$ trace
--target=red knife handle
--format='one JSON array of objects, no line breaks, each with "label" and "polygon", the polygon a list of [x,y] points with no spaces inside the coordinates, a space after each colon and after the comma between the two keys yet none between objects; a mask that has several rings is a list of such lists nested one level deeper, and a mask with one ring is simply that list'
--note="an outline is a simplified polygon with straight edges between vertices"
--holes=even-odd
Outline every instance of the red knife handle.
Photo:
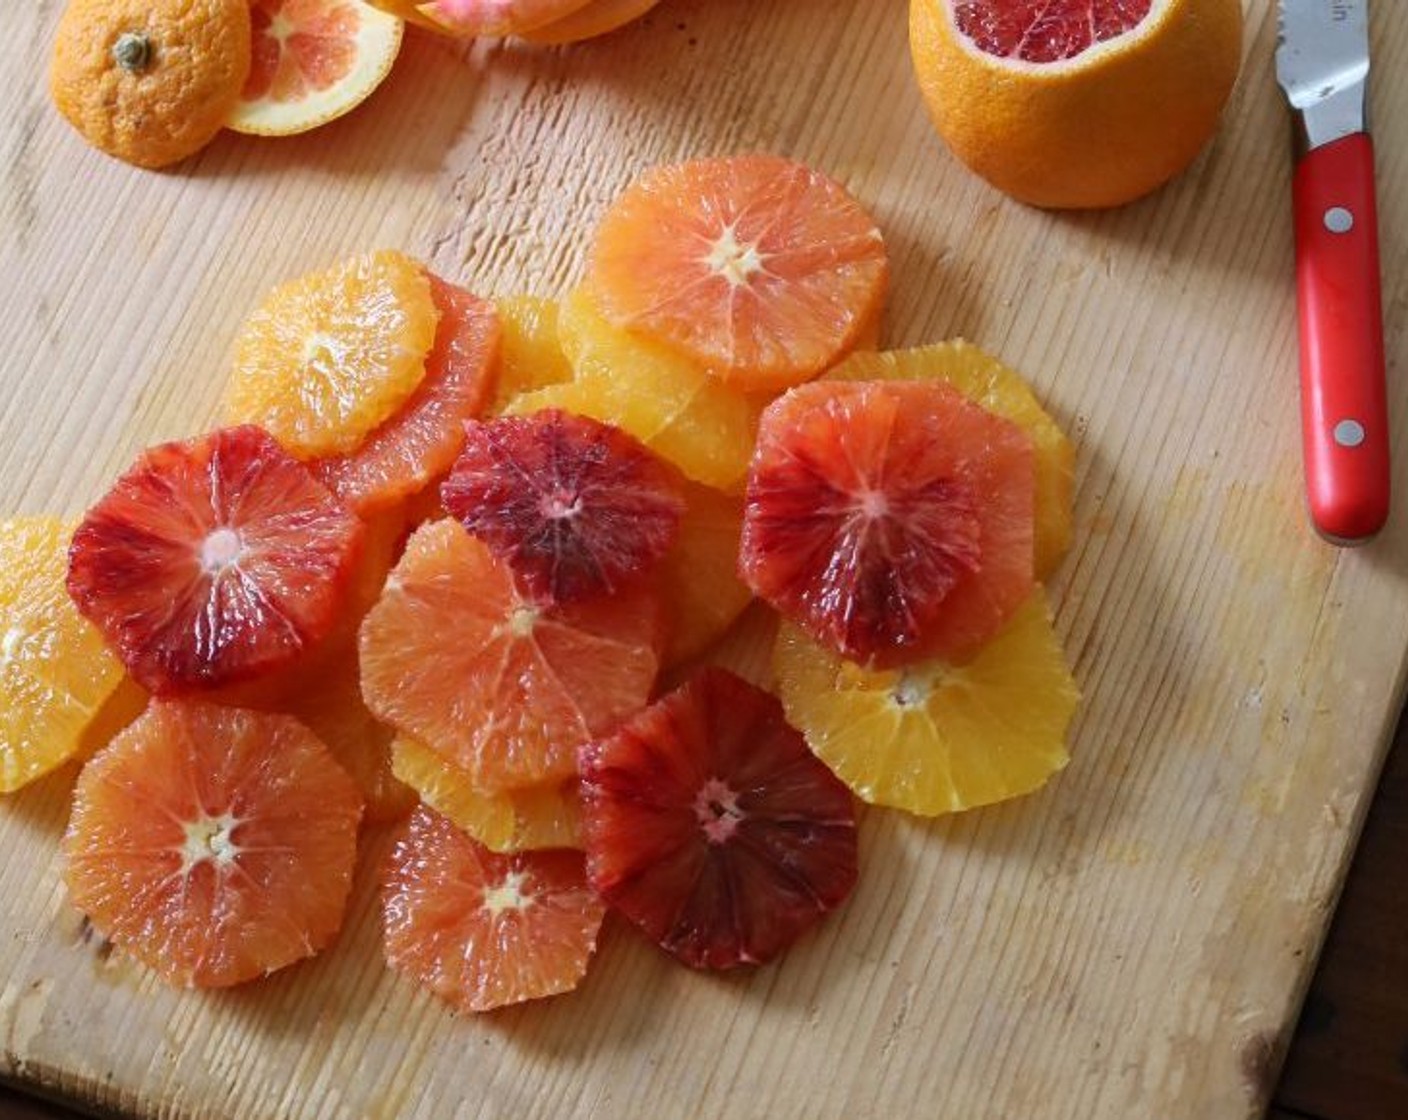
[{"label": "red knife handle", "polygon": [[1310,151],[1296,167],[1293,186],[1295,221],[1304,463],[1311,516],[1319,532],[1336,543],[1356,543],[1378,532],[1389,514],[1390,472],[1373,149],[1369,135],[1358,133]]}]

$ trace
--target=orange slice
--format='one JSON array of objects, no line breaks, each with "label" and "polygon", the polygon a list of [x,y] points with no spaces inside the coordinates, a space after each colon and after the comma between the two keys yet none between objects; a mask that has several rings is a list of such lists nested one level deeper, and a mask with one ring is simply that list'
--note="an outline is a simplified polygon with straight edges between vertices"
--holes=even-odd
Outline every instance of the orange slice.
[{"label": "orange slice", "polygon": [[604,319],[587,289],[578,288],[564,300],[557,325],[562,348],[575,373],[574,381],[519,395],[506,410],[519,415],[553,407],[595,418],[626,430],[695,481],[729,491],[742,490],[765,397],[744,393],[709,376],[701,365],[666,346],[615,327]]},{"label": "orange slice", "polygon": [[895,669],[869,670],[842,659],[787,622],[779,632],[774,659],[778,689],[790,722],[803,732],[811,749],[862,799],[928,817],[988,804],[1034,791],[1068,763],[1065,737],[1079,698],[1053,627],[1044,594],[1038,590],[1002,632],[963,666],[932,659]]},{"label": "orange slice", "polygon": [[496,398],[489,411],[500,413],[516,396],[551,385],[573,380],[573,371],[560,345],[558,330],[559,307],[556,301],[524,295],[496,300],[495,305],[502,330],[501,356]]},{"label": "orange slice", "polygon": [[743,503],[742,498],[693,483],[684,483],[681,492],[686,503],[675,544],[662,563],[662,589],[671,624],[662,664],[671,667],[702,653],[727,631],[752,600],[752,593],[738,576],[738,557],[742,529]]},{"label": "orange slice", "polygon": [[382,251],[348,259],[325,271],[310,274],[276,288],[246,322],[236,342],[234,365],[222,407],[230,424],[253,423],[263,427],[297,458],[310,459],[354,452],[372,431],[399,410],[424,379],[426,358],[434,342],[439,317],[427,275],[416,262],[396,251]]},{"label": "orange slice", "polygon": [[288,709],[320,739],[358,787],[366,803],[366,820],[374,823],[400,819],[415,805],[415,794],[394,775],[391,756],[392,729],[375,718],[366,707],[361,694],[358,662],[354,646],[324,668],[315,682],[295,695]]},{"label": "orange slice", "polygon": [[500,331],[492,305],[428,273],[433,301],[440,318],[433,347],[426,359],[424,379],[400,409],[367,436],[360,446],[350,454],[320,459],[309,464],[315,476],[363,517],[384,513],[423,490],[447,472],[464,443],[464,422],[479,415],[492,391],[499,350]]},{"label": "orange slice", "polygon": [[937,131],[959,160],[999,189],[1024,202],[1045,207],[1072,208],[1115,206],[1151,191],[1188,165],[1211,137],[1240,68],[1242,11],[1240,0],[1125,0],[1098,4],[1088,0],[910,0],[910,41],[915,71]]},{"label": "orange slice", "polygon": [[883,239],[871,216],[837,182],[801,164],[769,155],[694,161],[650,170],[624,193],[602,220],[590,255],[588,281],[606,318],[616,326],[661,341],[692,357],[720,377],[745,389],[780,389],[813,378],[851,349],[878,311],[887,292],[888,264]]},{"label": "orange slice", "polygon": [[852,381],[891,380],[942,380],[988,411],[1016,423],[1032,437],[1034,450],[1035,488],[1034,558],[1036,579],[1045,579],[1055,570],[1070,546],[1073,530],[1074,447],[1051,416],[1042,407],[1021,375],[975,346],[961,339],[909,350],[855,353],[827,374],[828,379]]},{"label": "orange slice", "polygon": [[592,0],[587,5],[568,15],[549,24],[522,32],[521,36],[528,41],[541,45],[559,45],[577,42],[605,35],[630,23],[655,7],[661,0]]},{"label": "orange slice", "polygon": [[500,852],[579,846],[579,806],[576,780],[508,789],[495,793],[478,792],[468,774],[428,747],[408,736],[396,736],[391,746],[391,768],[396,777],[421,796],[422,800],[491,851]]},{"label": "orange slice", "polygon": [[305,132],[346,114],[366,99],[388,75],[400,49],[404,24],[399,18],[359,0],[249,0],[253,31],[252,62],[241,96],[226,126],[236,131],[258,135],[279,136]]},{"label": "orange slice", "polygon": [[581,743],[608,732],[646,702],[656,674],[661,609],[655,591],[645,586],[609,597],[548,607],[534,605],[519,595],[510,572],[456,522],[442,521],[423,526],[411,536],[382,596],[363,623],[360,640],[363,695],[373,714],[419,740],[468,773],[478,790],[489,791],[562,780],[575,774],[575,751]]},{"label": "orange slice", "polygon": [[100,631],[80,615],[67,594],[68,547],[75,525],[45,516],[0,520],[0,793],[12,792],[56,768],[81,751],[86,730],[124,679],[122,664],[105,646]]},{"label": "orange slice", "polygon": [[477,1012],[566,992],[580,984],[592,955],[606,908],[586,881],[582,853],[562,850],[499,855],[474,842],[441,816],[422,806],[413,814],[389,858],[384,878],[384,952],[389,965],[458,1009]]},{"label": "orange slice", "polygon": [[74,902],[100,933],[156,971],[166,982],[183,987],[223,987],[254,979],[316,953],[333,939],[341,925],[351,880],[362,801],[353,784],[314,735],[291,717],[192,702],[160,700],[84,767],[75,790],[73,814],[64,840],[65,878]]}]

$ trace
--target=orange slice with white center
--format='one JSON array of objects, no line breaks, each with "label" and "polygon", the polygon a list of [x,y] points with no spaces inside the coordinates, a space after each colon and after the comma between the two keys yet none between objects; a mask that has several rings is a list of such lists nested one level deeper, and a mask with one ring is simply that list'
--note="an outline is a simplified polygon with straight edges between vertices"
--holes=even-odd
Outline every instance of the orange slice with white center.
[{"label": "orange slice with white center", "polygon": [[239,132],[260,135],[287,135],[304,132],[342,116],[365,100],[388,75],[400,49],[404,27],[403,20],[359,0],[250,0],[253,40],[251,70],[228,127]]}]

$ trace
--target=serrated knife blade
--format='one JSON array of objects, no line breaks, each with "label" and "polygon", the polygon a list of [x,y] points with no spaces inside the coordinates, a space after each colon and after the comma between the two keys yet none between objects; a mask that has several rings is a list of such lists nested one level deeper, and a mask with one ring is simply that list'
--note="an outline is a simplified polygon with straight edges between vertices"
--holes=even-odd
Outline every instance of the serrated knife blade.
[{"label": "serrated knife blade", "polygon": [[1279,34],[1275,57],[1277,79],[1293,109],[1301,114],[1310,147],[1317,147],[1365,130],[1365,109],[1369,63],[1367,0],[1281,0],[1279,7]]},{"label": "serrated knife blade", "polygon": [[1376,534],[1389,516],[1390,474],[1373,148],[1366,126],[1369,62],[1369,0],[1280,0],[1275,74],[1300,124],[1300,145],[1293,181],[1300,358],[1302,435],[1308,502],[1313,522],[1322,536],[1336,544],[1361,543]]}]

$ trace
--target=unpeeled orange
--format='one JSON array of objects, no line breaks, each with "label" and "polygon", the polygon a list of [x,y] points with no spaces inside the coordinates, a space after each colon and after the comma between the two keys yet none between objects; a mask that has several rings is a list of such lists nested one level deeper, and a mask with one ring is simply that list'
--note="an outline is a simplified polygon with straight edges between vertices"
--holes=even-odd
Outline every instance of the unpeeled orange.
[{"label": "unpeeled orange", "polygon": [[1239,0],[1124,0],[1115,4],[1084,0],[910,0],[910,35],[914,67],[936,128],[955,155],[972,170],[1018,200],[1042,207],[1081,208],[1117,206],[1151,191],[1186,167],[1209,141],[1235,80],[1240,62],[1242,14]]}]

